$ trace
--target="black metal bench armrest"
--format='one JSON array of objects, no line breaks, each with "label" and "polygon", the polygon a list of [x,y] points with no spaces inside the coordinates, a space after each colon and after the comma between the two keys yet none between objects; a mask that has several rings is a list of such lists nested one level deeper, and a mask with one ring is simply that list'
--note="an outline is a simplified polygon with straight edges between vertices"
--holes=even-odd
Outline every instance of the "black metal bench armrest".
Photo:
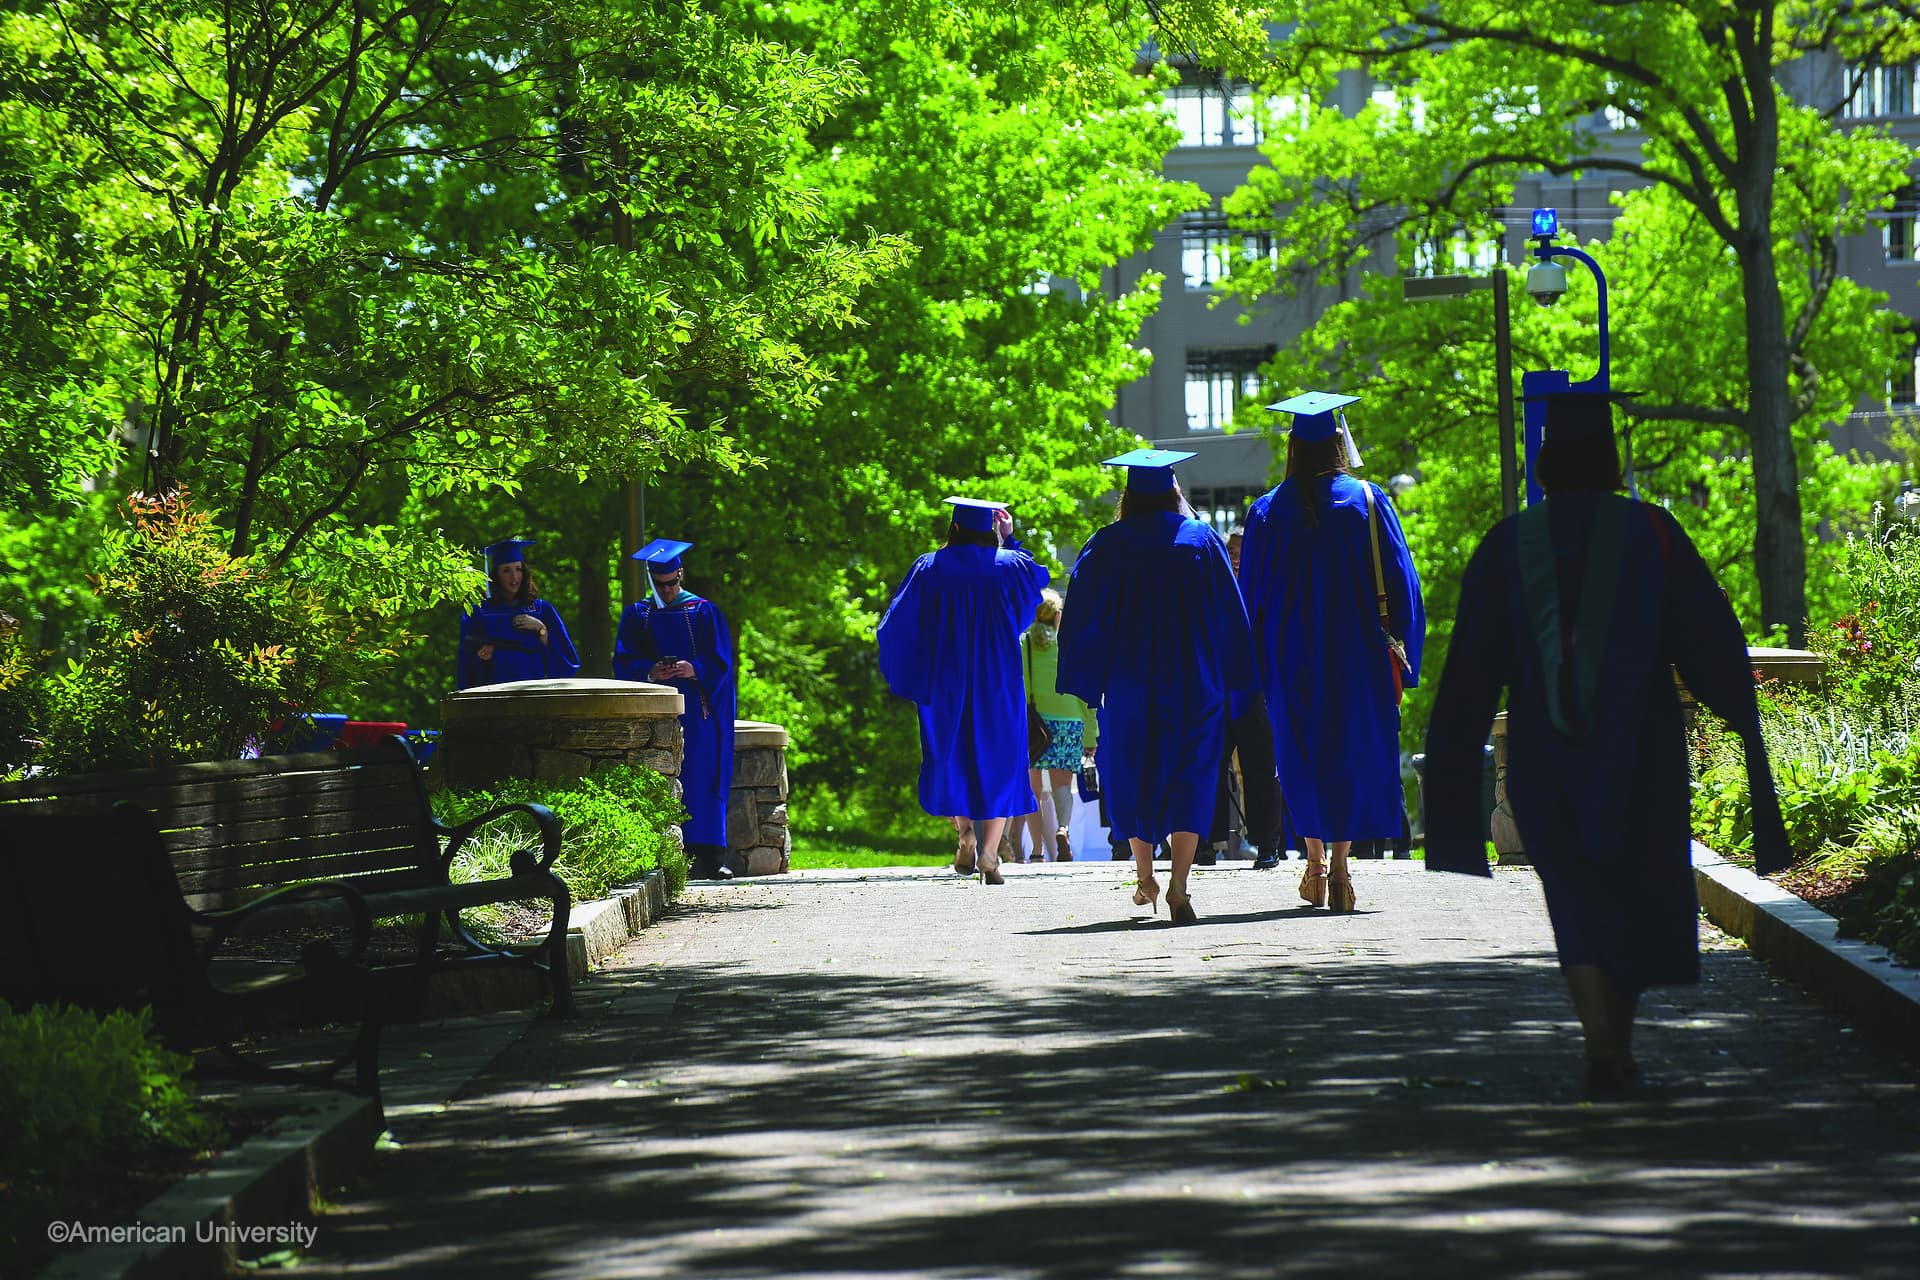
[{"label": "black metal bench armrest", "polygon": [[215,912],[193,912],[196,922],[212,931],[203,958],[210,961],[229,938],[253,917],[263,912],[314,899],[335,898],[345,903],[353,931],[351,950],[339,962],[348,965],[357,964],[365,954],[371,939],[373,915],[363,895],[347,883],[316,881],[271,891],[239,907]]},{"label": "black metal bench armrest", "polygon": [[[480,827],[512,813],[521,812],[531,815],[539,827],[542,849],[541,857],[530,869],[549,872],[560,850],[561,832],[559,821],[547,806],[531,803],[517,803],[500,807],[455,827],[448,827],[435,820],[434,825],[437,832],[450,841],[442,856],[443,869],[450,866],[453,858],[459,849]],[[516,871],[521,871],[527,862],[523,855],[532,850],[517,851],[512,861]]]}]

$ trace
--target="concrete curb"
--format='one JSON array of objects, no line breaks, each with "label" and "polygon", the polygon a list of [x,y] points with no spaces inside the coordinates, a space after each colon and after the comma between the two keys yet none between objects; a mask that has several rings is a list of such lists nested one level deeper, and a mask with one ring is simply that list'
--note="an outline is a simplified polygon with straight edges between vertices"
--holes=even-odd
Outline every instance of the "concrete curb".
[{"label": "concrete curb", "polygon": [[[132,1222],[143,1240],[134,1243],[89,1245],[61,1255],[41,1273],[44,1280],[220,1280],[233,1274],[241,1250],[234,1228],[284,1227],[313,1223],[315,1197],[346,1184],[370,1163],[385,1121],[371,1098],[315,1091],[313,1101],[218,1157],[210,1168],[190,1176],[143,1207]],[[632,884],[615,888],[610,897],[580,905],[570,914],[568,940],[569,971],[576,982],[627,942],[631,935],[661,920],[669,903],[665,875],[657,870]],[[525,992],[536,1002],[545,992],[545,983],[526,975]],[[269,1242],[248,1247],[251,1255],[271,1253],[292,1243]],[[493,995],[514,994],[506,984],[488,984]],[[499,970],[501,977],[521,976],[518,970]]]},{"label": "concrete curb", "polygon": [[1754,955],[1778,972],[1807,989],[1910,1058],[1920,1061],[1920,970],[1899,967],[1884,948],[1857,940],[1837,937],[1838,921],[1803,899],[1729,862],[1713,850],[1695,841],[1693,859],[1698,896],[1709,918],[1720,929],[1746,942]]},{"label": "concrete curb", "polygon": [[[342,1094],[321,1094],[309,1105],[219,1156],[210,1168],[190,1176],[143,1207],[132,1224],[147,1242],[91,1245],[59,1257],[41,1273],[43,1280],[219,1280],[230,1275],[241,1252],[231,1234],[238,1228],[290,1228],[297,1224],[312,1225],[315,1196],[344,1185],[369,1163],[383,1124],[378,1106],[369,1098]],[[294,1245],[270,1240],[247,1249],[256,1256]]]}]

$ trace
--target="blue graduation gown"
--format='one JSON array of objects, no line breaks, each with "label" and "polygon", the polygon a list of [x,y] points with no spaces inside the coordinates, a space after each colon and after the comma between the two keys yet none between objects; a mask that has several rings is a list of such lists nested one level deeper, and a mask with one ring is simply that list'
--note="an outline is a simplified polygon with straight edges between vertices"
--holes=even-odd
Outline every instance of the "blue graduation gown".
[{"label": "blue graduation gown", "polygon": [[[1746,739],[1758,867],[1778,871],[1790,858],[1762,742],[1750,664],[1740,623],[1683,530],[1666,511],[1611,494],[1565,493],[1495,526],[1476,551],[1465,572],[1455,625],[1429,728],[1425,781],[1428,869],[1488,876],[1481,797],[1482,749],[1503,688],[1508,690],[1508,796],[1523,843],[1541,879],[1562,963],[1601,966],[1623,992],[1698,980],[1697,907],[1691,862],[1690,777],[1683,714],[1671,672]],[[1525,576],[1520,521],[1544,518],[1553,560],[1546,575]],[[1613,606],[1587,628],[1580,606],[1603,572],[1614,573]],[[1595,534],[1605,505],[1614,504],[1614,555],[1595,554]],[[1543,643],[1542,589],[1558,592],[1557,615]],[[1582,661],[1591,671],[1584,697],[1580,685]],[[1549,681],[1548,662],[1562,669]]]},{"label": "blue graduation gown", "polygon": [[1005,548],[953,545],[919,557],[896,590],[877,633],[881,671],[892,692],[917,704],[922,743],[918,798],[928,814],[986,820],[1021,815],[1031,810],[1024,696],[1018,637],[1032,619],[1049,572],[1012,542]]},{"label": "blue graduation gown", "polygon": [[[1391,663],[1375,600],[1365,487],[1372,490],[1391,628],[1404,641],[1411,670],[1405,685],[1417,685],[1426,623],[1419,578],[1392,504],[1378,487],[1348,475],[1290,479],[1253,502],[1242,546],[1240,584],[1254,632],[1256,660],[1274,737],[1276,768],[1289,814],[1301,835],[1333,842],[1401,836],[1404,798],[1399,765],[1399,722]],[[1317,504],[1318,524],[1308,527],[1299,505],[1307,494]]]},{"label": "blue graduation gown", "polygon": [[1170,512],[1116,521],[1095,533],[1073,569],[1061,630],[1057,689],[1101,708],[1096,758],[1113,835],[1156,843],[1178,830],[1205,834],[1211,829],[1230,694],[1256,688],[1247,620],[1224,544],[1208,525]]},{"label": "blue graduation gown", "polygon": [[613,666],[615,678],[647,682],[652,664],[668,656],[692,663],[696,677],[665,681],[682,694],[683,761],[680,781],[689,817],[682,829],[685,843],[727,846],[726,819],[732,783],[737,699],[730,632],[723,615],[713,603],[683,590],[669,606],[657,607],[648,599],[625,607],[618,628]]},{"label": "blue graduation gown", "polygon": [[[515,681],[576,676],[581,665],[577,653],[558,612],[544,599],[537,599],[528,607],[488,601],[462,618],[456,680],[458,689]],[[536,634],[516,629],[512,623],[514,615],[530,614],[546,624],[549,642],[542,645]],[[495,647],[491,660],[483,661],[477,655],[478,648],[490,643]]]}]

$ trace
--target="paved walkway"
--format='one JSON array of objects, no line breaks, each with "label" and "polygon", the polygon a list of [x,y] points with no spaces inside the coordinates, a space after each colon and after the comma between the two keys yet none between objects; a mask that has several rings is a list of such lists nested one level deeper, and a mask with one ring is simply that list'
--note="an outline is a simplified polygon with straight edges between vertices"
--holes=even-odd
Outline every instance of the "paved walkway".
[{"label": "paved walkway", "polygon": [[1640,1057],[1661,1087],[1641,1101],[1591,1105],[1577,1091],[1579,1054],[1532,873],[1505,869],[1489,884],[1426,874],[1417,864],[1357,863],[1362,914],[1338,918],[1297,908],[1290,862],[1273,874],[1237,867],[1195,873],[1196,927],[1130,920],[1130,870],[1109,864],[1009,869],[1009,885],[992,891],[945,873],[815,873],[697,890],[583,989],[578,1020],[537,1022],[444,1109],[394,1118],[399,1147],[326,1219],[303,1276],[591,1278],[638,1277],[1901,1276],[1920,1265],[1920,1091],[1913,1068],[1887,1056],[1713,934],[1703,985],[1649,998]]}]

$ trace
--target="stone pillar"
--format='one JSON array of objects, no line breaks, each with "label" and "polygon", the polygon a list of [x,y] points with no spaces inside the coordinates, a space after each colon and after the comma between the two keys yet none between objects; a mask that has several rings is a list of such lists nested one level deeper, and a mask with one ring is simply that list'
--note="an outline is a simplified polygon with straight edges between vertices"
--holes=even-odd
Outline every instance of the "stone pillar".
[{"label": "stone pillar", "polygon": [[596,679],[552,679],[481,686],[453,693],[442,699],[442,733],[434,767],[448,785],[457,789],[489,788],[506,777],[565,783],[604,767],[622,764],[643,765],[673,779],[677,794],[683,753],[680,725],[681,695],[670,687],[638,682]]},{"label": "stone pillar", "polygon": [[791,840],[788,824],[788,799],[785,751],[790,738],[782,726],[738,719],[735,723],[734,773],[727,814],[728,864],[736,875],[759,876],[788,872]]}]

